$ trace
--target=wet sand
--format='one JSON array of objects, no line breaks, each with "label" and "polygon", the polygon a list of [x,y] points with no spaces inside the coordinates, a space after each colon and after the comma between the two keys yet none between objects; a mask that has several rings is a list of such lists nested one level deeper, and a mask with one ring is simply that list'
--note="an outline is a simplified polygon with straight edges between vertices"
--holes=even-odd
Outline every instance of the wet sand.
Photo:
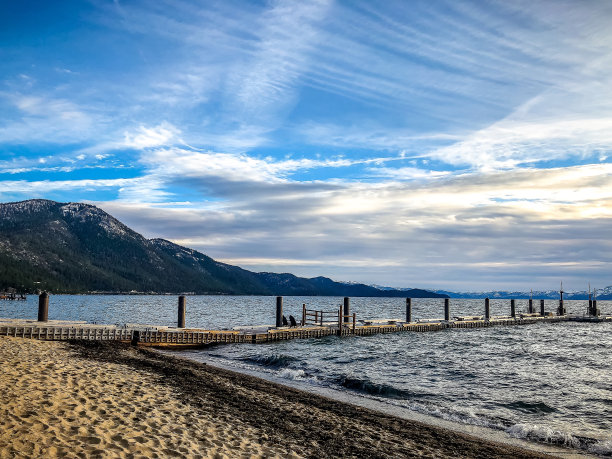
[{"label": "wet sand", "polygon": [[0,458],[19,457],[277,457],[442,457],[523,458],[552,457],[534,452],[492,442],[413,421],[401,419],[241,374],[129,346],[94,342],[64,343],[0,337],[0,359],[3,371],[0,375]]}]

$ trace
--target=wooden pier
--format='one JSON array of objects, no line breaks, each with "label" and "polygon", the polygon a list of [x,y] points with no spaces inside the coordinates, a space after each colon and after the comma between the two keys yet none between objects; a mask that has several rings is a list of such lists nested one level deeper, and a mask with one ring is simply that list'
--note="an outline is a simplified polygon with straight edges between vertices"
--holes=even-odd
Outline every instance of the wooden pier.
[{"label": "wooden pier", "polygon": [[598,314],[582,316],[569,315],[559,308],[565,314],[557,315],[542,310],[538,313],[517,313],[512,300],[510,316],[490,316],[489,300],[485,299],[485,314],[481,316],[450,317],[450,301],[446,300],[444,306],[444,319],[422,319],[413,323],[411,298],[406,300],[406,320],[399,319],[357,320],[355,313],[350,314],[350,301],[346,297],[343,304],[336,311],[309,310],[303,305],[302,318],[298,326],[283,326],[282,297],[278,297],[276,303],[276,314],[277,326],[247,327],[231,330],[211,330],[192,328],[185,328],[186,300],[184,296],[179,296],[177,327],[132,324],[118,325],[99,325],[76,321],[48,321],[49,295],[44,293],[40,296],[38,320],[0,319],[0,335],[43,340],[88,340],[124,342],[142,346],[177,348],[199,347],[218,344],[247,343],[257,344],[296,339],[308,339],[329,336],[368,336],[378,334],[405,332],[427,332],[451,329],[467,329],[575,321],[584,322],[612,322],[612,316],[601,316],[596,304],[588,309]]},{"label": "wooden pier", "polygon": [[24,301],[27,299],[26,295],[22,293],[18,294],[14,288],[10,288],[5,291],[0,292],[0,300],[19,300]]}]

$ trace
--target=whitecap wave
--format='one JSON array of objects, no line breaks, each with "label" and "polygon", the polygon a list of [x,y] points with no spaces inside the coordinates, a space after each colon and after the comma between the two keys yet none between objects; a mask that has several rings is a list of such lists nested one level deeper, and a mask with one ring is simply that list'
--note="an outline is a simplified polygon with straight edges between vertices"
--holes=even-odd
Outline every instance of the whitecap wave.
[{"label": "whitecap wave", "polygon": [[306,375],[305,371],[300,369],[295,370],[297,369],[284,368],[277,374],[282,378],[292,380],[305,379]]},{"label": "whitecap wave", "polygon": [[581,441],[570,433],[558,430],[545,426],[534,424],[516,424],[506,429],[506,432],[513,437],[518,438],[532,440],[554,444],[559,444],[575,448],[579,448],[581,445]]},{"label": "whitecap wave", "polygon": [[588,448],[588,452],[596,454],[606,456],[612,456],[612,439],[610,440],[601,440],[595,443]]},{"label": "whitecap wave", "polygon": [[490,428],[499,430],[503,430],[505,426],[477,414],[472,409],[468,408],[460,411],[449,411],[433,406],[428,406],[417,403],[411,403],[409,404],[404,404],[405,407],[413,411],[450,421],[460,423]]}]

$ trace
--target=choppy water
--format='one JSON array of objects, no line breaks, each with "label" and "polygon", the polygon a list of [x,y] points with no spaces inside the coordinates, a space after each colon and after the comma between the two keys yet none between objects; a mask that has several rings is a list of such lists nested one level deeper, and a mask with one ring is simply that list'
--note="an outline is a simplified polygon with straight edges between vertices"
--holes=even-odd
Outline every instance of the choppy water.
[{"label": "choppy water", "polygon": [[[414,411],[454,421],[500,429],[520,438],[558,443],[600,454],[612,455],[612,323],[588,324],[574,322],[479,329],[454,329],[425,333],[402,333],[364,337],[331,337],[256,345],[228,345],[183,353],[188,357],[276,379],[280,378],[313,388],[331,388],[381,402],[399,409]],[[49,319],[78,320],[102,323],[135,323],[174,325],[176,320],[176,296],[52,296]],[[200,296],[187,298],[187,326],[215,328],[274,323],[275,302],[273,297]],[[406,303],[400,298],[353,298],[350,306],[359,318],[403,318]],[[341,304],[342,298],[285,297],[284,315],[292,314],[300,320],[302,302],[314,309],[332,310]],[[0,317],[36,318],[37,298],[32,296],[27,302],[0,302]],[[413,318],[443,317],[443,300],[414,299]],[[451,315],[483,314],[483,301],[452,299]],[[492,315],[508,315],[510,300],[494,300],[491,305]],[[566,306],[570,313],[584,313],[586,301],[567,301]],[[612,314],[612,302],[600,301],[599,306],[604,313]],[[517,300],[517,311],[527,310],[527,300]],[[546,310],[554,311],[558,302],[546,300]]]}]

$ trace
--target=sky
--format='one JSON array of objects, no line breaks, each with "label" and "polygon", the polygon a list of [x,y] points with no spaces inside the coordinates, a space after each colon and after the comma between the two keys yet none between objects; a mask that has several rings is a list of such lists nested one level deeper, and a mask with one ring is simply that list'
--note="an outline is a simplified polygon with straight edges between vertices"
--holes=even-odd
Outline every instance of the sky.
[{"label": "sky", "polygon": [[461,291],[555,289],[562,280],[567,291],[611,285],[612,237],[612,2],[592,0],[516,1],[296,1],[80,0],[53,1],[0,1],[0,202],[38,198],[95,204],[148,238],[161,237],[250,270],[282,272],[382,285]]}]

